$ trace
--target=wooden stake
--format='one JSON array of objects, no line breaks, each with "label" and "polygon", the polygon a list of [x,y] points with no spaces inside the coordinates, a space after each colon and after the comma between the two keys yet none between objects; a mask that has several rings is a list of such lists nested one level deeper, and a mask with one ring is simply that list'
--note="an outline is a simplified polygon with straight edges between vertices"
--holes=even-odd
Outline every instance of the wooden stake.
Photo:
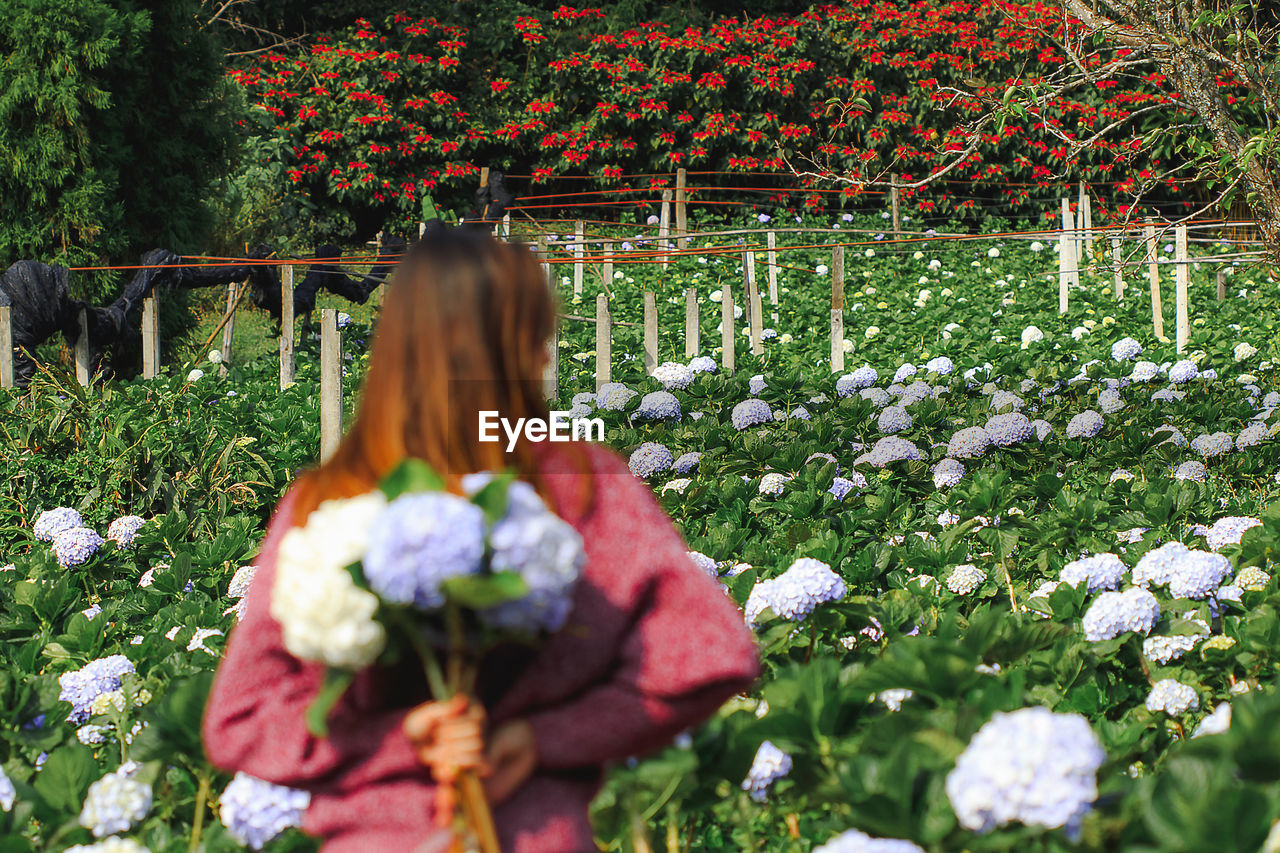
[{"label": "wooden stake", "polygon": [[1075,266],[1076,255],[1074,245],[1070,237],[1073,226],[1069,200],[1061,199],[1062,222],[1059,241],[1059,313],[1064,314],[1068,311],[1069,299],[1069,290],[1072,283],[1072,272]]},{"label": "wooden stake", "polygon": [[294,267],[290,264],[282,265],[281,274],[281,332],[279,340],[280,370],[280,387],[282,391],[293,383],[295,374],[294,345],[295,320],[294,313]]},{"label": "wooden stake", "polygon": [[652,374],[658,365],[658,322],[655,292],[645,291],[643,299],[644,323],[643,341],[644,353],[644,369],[647,374]]},{"label": "wooden stake", "polygon": [[754,254],[748,250],[746,254],[747,260],[747,296],[749,307],[749,334],[752,354],[757,357],[763,354],[762,333],[763,329],[761,300],[755,276]]},{"label": "wooden stake", "polygon": [[573,248],[574,259],[573,292],[575,298],[580,298],[583,292],[584,272],[584,263],[583,259],[585,250],[584,237],[584,221],[578,220],[575,226],[575,240]]},{"label": "wooden stake", "polygon": [[421,240],[425,234],[426,228],[426,224],[423,220],[419,222],[418,237]]},{"label": "wooden stake", "polygon": [[735,369],[735,346],[736,342],[733,297],[732,287],[727,283],[722,285],[721,313],[722,317],[721,331],[722,341],[722,355],[721,362],[724,369],[731,371]]},{"label": "wooden stake", "polygon": [[1121,239],[1118,237],[1111,237],[1110,241],[1113,272],[1114,297],[1118,302],[1123,298],[1125,286],[1124,278],[1122,274],[1121,257]]},{"label": "wooden stake", "polygon": [[1156,240],[1156,231],[1153,223],[1149,222],[1144,227],[1144,236],[1146,248],[1154,334],[1159,339],[1164,338],[1162,311],[1160,281]]},{"label": "wooden stake", "polygon": [[74,348],[74,357],[76,378],[79,384],[84,387],[89,387],[91,379],[90,348],[89,334],[87,316],[87,310],[82,308],[78,315],[78,334]]},{"label": "wooden stake", "polygon": [[1216,280],[1217,292],[1216,290],[1217,301],[1224,301],[1226,298],[1226,285],[1227,269],[1221,268],[1216,271]]},{"label": "wooden stake", "polygon": [[771,230],[766,233],[767,247],[766,262],[769,296],[772,309],[772,322],[776,325],[779,321],[778,307],[779,303],[777,259],[776,244],[776,233]]},{"label": "wooden stake", "polygon": [[5,305],[0,307],[0,388],[12,388],[14,384],[14,352],[12,332],[11,306]]},{"label": "wooden stake", "polygon": [[831,309],[830,313],[831,333],[831,368],[833,372],[844,372],[844,320],[843,316],[844,306],[844,245],[834,247],[831,274],[832,278],[831,289]]},{"label": "wooden stake", "polygon": [[510,213],[505,213],[502,222],[502,235],[504,239],[509,239],[511,232],[511,226]]},{"label": "wooden stake", "polygon": [[228,286],[227,305],[226,309],[227,319],[223,329],[222,344],[221,351],[223,360],[219,368],[219,375],[225,377],[228,372],[228,365],[233,345],[235,318],[233,310],[237,303],[239,296],[239,287],[248,287],[248,280],[242,283],[233,283]]},{"label": "wooden stake", "polygon": [[671,189],[663,189],[661,199],[662,197],[658,238],[662,252],[661,257],[661,264],[664,268],[668,265],[670,258],[667,249],[670,233],[670,212],[672,193]]},{"label": "wooden stake", "polygon": [[614,248],[614,243],[605,241],[601,244],[605,258],[602,263],[602,272],[603,286],[605,291],[610,292],[613,285],[614,277],[614,262],[613,258]]},{"label": "wooden stake", "polygon": [[609,299],[606,293],[601,293],[597,295],[596,312],[596,377],[596,390],[611,381],[611,320],[609,304]]},{"label": "wooden stake", "polygon": [[691,359],[699,355],[700,342],[699,307],[697,296],[697,289],[690,288],[685,291],[686,301],[686,311],[685,334],[686,340],[685,355],[686,359]]},{"label": "wooden stake", "polygon": [[154,379],[160,373],[160,337],[158,311],[158,300],[154,290],[152,295],[144,298],[141,326],[142,338],[142,371],[143,379],[147,380]]},{"label": "wooden stake", "polygon": [[320,363],[320,456],[321,462],[329,459],[337,448],[342,438],[342,407],[343,389],[341,332],[338,327],[337,309],[322,309],[320,323],[321,346]]},{"label": "wooden stake", "polygon": [[1189,320],[1188,289],[1190,269],[1187,248],[1187,229],[1185,224],[1180,224],[1175,227],[1175,256],[1176,310],[1176,348],[1179,355],[1184,351],[1189,340]]},{"label": "wooden stake", "polygon": [[[543,389],[544,397],[548,400],[555,400],[558,396],[559,346],[559,319],[553,319],[553,326],[551,334],[546,343],[547,362],[544,368],[543,379]],[[551,292],[554,301],[555,288],[552,269],[549,264],[544,263],[543,268],[546,284]]]},{"label": "wooden stake", "polygon": [[901,225],[900,202],[898,183],[898,173],[891,173],[891,202],[893,229],[895,239],[901,236]]},{"label": "wooden stake", "polygon": [[1078,207],[1079,219],[1079,225],[1083,232],[1083,242],[1080,248],[1080,256],[1089,258],[1092,264],[1094,249],[1094,238],[1092,228],[1091,203],[1091,197],[1084,181],[1082,179],[1079,183],[1079,203]]},{"label": "wooden stake", "polygon": [[687,170],[683,168],[678,168],[676,177],[675,208],[676,232],[678,236],[677,246],[681,249],[687,248],[689,240],[687,236],[688,227],[687,218]]}]

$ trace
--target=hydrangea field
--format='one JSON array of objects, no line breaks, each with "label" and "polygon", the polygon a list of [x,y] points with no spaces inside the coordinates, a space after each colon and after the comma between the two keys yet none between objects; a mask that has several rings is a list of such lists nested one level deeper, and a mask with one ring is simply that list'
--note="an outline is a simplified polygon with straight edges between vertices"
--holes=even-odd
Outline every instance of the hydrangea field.
[{"label": "hydrangea field", "polygon": [[[766,299],[764,354],[756,358],[740,333],[735,372],[719,369],[720,286],[743,290],[737,253],[679,257],[670,267],[619,263],[610,288],[615,319],[638,321],[645,290],[659,293],[661,367],[645,376],[639,326],[614,330],[614,383],[594,393],[594,324],[567,318],[560,333],[562,408],[605,419],[606,435],[682,528],[698,570],[715,573],[757,634],[766,673],[758,686],[662,753],[615,768],[593,811],[601,849],[633,851],[1280,851],[1280,697],[1280,593],[1274,565],[1280,544],[1280,353],[1276,278],[1263,268],[1235,267],[1225,301],[1215,301],[1210,244],[1191,275],[1191,337],[1185,354],[1153,335],[1147,281],[1128,269],[1126,299],[1114,299],[1111,270],[1100,258],[1060,316],[1052,246],[995,238],[859,245],[846,255],[845,372],[830,368],[830,248],[820,241],[783,253],[776,321]],[[319,446],[317,343],[303,333],[297,384],[279,393],[274,359],[220,367],[84,390],[55,370],[1,403],[0,549],[0,850],[313,850],[295,828],[307,795],[214,771],[202,757],[199,715],[272,506]],[[702,354],[684,359],[684,288],[701,294]],[[347,326],[348,381],[359,381],[368,328]],[[565,312],[584,315],[603,282],[589,278],[580,306],[566,296]],[[1172,266],[1164,267],[1166,327],[1173,330]]]}]

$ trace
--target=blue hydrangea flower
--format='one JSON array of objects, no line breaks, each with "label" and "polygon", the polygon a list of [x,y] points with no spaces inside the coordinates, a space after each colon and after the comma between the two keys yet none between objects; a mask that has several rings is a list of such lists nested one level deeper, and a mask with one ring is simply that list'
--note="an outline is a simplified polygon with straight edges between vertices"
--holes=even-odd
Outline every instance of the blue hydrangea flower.
[{"label": "blue hydrangea flower", "polygon": [[1060,573],[1060,580],[1072,586],[1076,586],[1083,581],[1088,581],[1087,591],[1091,593],[1103,590],[1116,590],[1119,586],[1127,566],[1115,554],[1105,553],[1075,560],[1064,566]]},{"label": "blue hydrangea flower", "polygon": [[957,484],[963,479],[965,472],[964,465],[955,459],[945,458],[934,467],[933,476],[935,487],[939,489],[952,487]]},{"label": "blue hydrangea flower", "polygon": [[822,845],[813,849],[813,853],[926,853],[923,849],[912,842],[898,839],[874,838],[855,829],[846,831]]},{"label": "blue hydrangea flower", "polygon": [[595,405],[596,401],[596,393],[587,391],[575,394],[572,398],[571,405],[575,407],[580,406],[584,406],[591,407]]},{"label": "blue hydrangea flower", "polygon": [[506,515],[495,524],[490,534],[491,565],[494,572],[515,572],[525,581],[529,593],[523,598],[501,604],[483,611],[482,616],[487,623],[498,628],[530,634],[560,630],[571,611],[573,592],[585,566],[586,558],[582,537],[571,525],[551,512],[530,487],[524,501],[518,503],[512,500]]},{"label": "blue hydrangea flower", "polygon": [[67,529],[84,527],[81,516],[76,510],[66,507],[60,507],[42,512],[37,518],[33,526],[33,534],[38,541],[52,541],[57,534]]},{"label": "blue hydrangea flower", "polygon": [[777,617],[793,621],[802,621],[820,604],[839,600],[845,596],[846,584],[827,564],[812,558],[800,558],[778,577],[757,582],[750,593],[744,609],[748,624],[754,626],[765,609],[770,609]]},{"label": "blue hydrangea flower", "polygon": [[878,380],[878,372],[872,367],[866,365],[839,378],[836,383],[836,392],[839,397],[851,397],[854,392],[874,385]]},{"label": "blue hydrangea flower", "polygon": [[719,566],[715,560],[700,552],[691,550],[687,552],[689,557],[698,568],[703,572],[713,578],[719,577]]},{"label": "blue hydrangea flower", "polygon": [[1224,517],[1216,521],[1208,529],[1204,535],[1207,543],[1211,550],[1218,551],[1230,544],[1239,544],[1246,530],[1262,525],[1258,518],[1246,517]]},{"label": "blue hydrangea flower", "polygon": [[1160,616],[1160,607],[1154,596],[1144,588],[1136,587],[1120,592],[1104,592],[1093,602],[1083,618],[1083,628],[1087,640],[1094,642],[1108,640],[1128,631],[1148,635]]},{"label": "blue hydrangea flower", "polygon": [[16,790],[12,782],[2,768],[0,768],[0,811],[6,812],[10,812],[12,809],[17,797]]},{"label": "blue hydrangea flower", "polygon": [[1098,396],[1098,405],[1102,412],[1106,414],[1112,414],[1122,410],[1125,405],[1123,400],[1118,390],[1112,388],[1108,388],[1101,391]]},{"label": "blue hydrangea flower", "polygon": [[1184,384],[1193,380],[1199,376],[1199,372],[1194,362],[1185,359],[1177,362],[1169,369],[1168,377],[1171,384],[1177,385]]},{"label": "blue hydrangea flower", "polygon": [[951,374],[954,370],[954,364],[950,358],[944,356],[940,356],[934,358],[927,362],[925,367],[927,372],[931,372],[940,376]]},{"label": "blue hydrangea flower", "polygon": [[1178,542],[1174,541],[1163,544],[1144,555],[1133,569],[1133,583],[1144,587],[1150,584],[1167,585],[1171,595],[1177,598],[1203,599],[1213,593],[1232,572],[1232,566],[1229,559],[1219,554],[1190,549]]},{"label": "blue hydrangea flower", "polygon": [[1126,337],[1112,345],[1111,351],[1112,359],[1118,362],[1129,361],[1133,360],[1142,353],[1142,348],[1141,344],[1131,337]]},{"label": "blue hydrangea flower", "polygon": [[133,777],[139,766],[130,763],[104,776],[89,787],[79,819],[80,825],[88,829],[97,839],[129,830],[133,825],[145,818],[151,807],[153,798],[151,786]]},{"label": "blue hydrangea flower", "polygon": [[789,774],[793,765],[792,758],[766,739],[759,747],[747,776],[741,786],[755,802],[762,803],[767,801],[769,791],[775,782]]},{"label": "blue hydrangea flower", "polygon": [[892,401],[892,397],[890,393],[884,389],[876,387],[862,389],[859,393],[860,396],[872,404],[875,408],[882,408],[889,405]]},{"label": "blue hydrangea flower", "polygon": [[811,421],[812,417],[809,411],[803,406],[796,406],[789,414],[788,418],[806,421]]},{"label": "blue hydrangea flower", "polygon": [[865,479],[861,475],[854,472],[855,476],[861,479],[863,485],[859,487],[855,480],[839,476],[834,477],[831,485],[827,490],[836,500],[842,501],[854,488],[865,488]]},{"label": "blue hydrangea flower", "polygon": [[731,412],[731,423],[735,429],[740,430],[771,422],[773,418],[773,414],[768,404],[756,398],[749,398],[738,403]]},{"label": "blue hydrangea flower", "polygon": [[992,444],[1003,447],[1010,446],[1029,440],[1033,433],[1030,420],[1023,414],[1015,412],[992,416],[987,422],[984,429]]},{"label": "blue hydrangea flower", "polygon": [[1091,438],[1097,435],[1103,428],[1103,420],[1101,414],[1092,410],[1085,410],[1071,418],[1066,429],[1067,438]]},{"label": "blue hydrangea flower", "polygon": [[109,525],[107,538],[115,542],[121,547],[131,547],[139,531],[145,524],[145,519],[136,515],[126,515],[116,519]]},{"label": "blue hydrangea flower", "polygon": [[897,406],[888,406],[881,410],[877,420],[877,426],[882,433],[893,434],[908,430],[912,427],[913,422],[911,416],[904,408]]},{"label": "blue hydrangea flower", "polygon": [[885,436],[877,441],[870,452],[862,455],[855,460],[855,465],[866,462],[876,468],[882,468],[899,461],[920,461],[923,457],[918,448],[911,442],[896,436]]},{"label": "blue hydrangea flower", "polygon": [[53,537],[52,549],[60,566],[66,568],[86,563],[106,541],[92,529],[85,527],[73,527],[61,531]]},{"label": "blue hydrangea flower", "polygon": [[1191,441],[1190,448],[1203,458],[1208,459],[1230,452],[1234,446],[1234,440],[1230,433],[1222,431],[1209,434],[1201,434]]},{"label": "blue hydrangea flower", "polygon": [[1262,423],[1254,423],[1242,430],[1235,439],[1235,445],[1236,449],[1241,450],[1258,445],[1266,441],[1270,438],[1270,433],[1266,425]]},{"label": "blue hydrangea flower", "polygon": [[687,474],[693,472],[699,467],[703,454],[697,451],[684,453],[676,459],[673,466],[674,471],[679,474]]},{"label": "blue hydrangea flower", "polygon": [[961,429],[954,433],[948,442],[947,449],[948,456],[964,459],[969,458],[978,458],[985,454],[991,443],[991,438],[983,427],[974,426]]},{"label": "blue hydrangea flower", "polygon": [[998,389],[992,393],[990,403],[990,408],[996,411],[1000,411],[1007,408],[1011,411],[1016,411],[1021,409],[1025,404],[1023,400],[1015,394],[1009,391],[1001,389]]},{"label": "blue hydrangea flower", "polygon": [[1207,478],[1207,468],[1203,463],[1195,460],[1191,460],[1182,463],[1175,468],[1173,475],[1177,480],[1192,480],[1198,482],[1204,482]]},{"label": "blue hydrangea flower", "polygon": [[670,419],[679,419],[681,415],[681,410],[679,402],[673,394],[667,391],[657,391],[644,395],[636,411],[638,417],[655,420]]},{"label": "blue hydrangea flower", "polygon": [[287,829],[301,826],[304,813],[310,805],[310,796],[308,792],[273,784],[239,771],[227,786],[219,798],[219,813],[222,822],[234,840],[255,850],[260,850],[270,841]]},{"label": "blue hydrangea flower", "polygon": [[445,492],[407,493],[394,499],[374,519],[369,531],[369,548],[363,560],[364,575],[372,590],[387,601],[427,610],[441,607],[445,601],[440,585],[449,578],[475,574],[481,571],[485,536],[483,511],[468,500]]},{"label": "blue hydrangea flower", "polygon": [[749,393],[752,395],[757,395],[767,388],[767,384],[763,375],[757,374],[749,378]]},{"label": "blue hydrangea flower", "polygon": [[695,377],[695,372],[691,367],[675,362],[665,362],[654,369],[652,376],[661,383],[667,389],[683,389],[688,387],[693,381]]},{"label": "blue hydrangea flower", "polygon": [[708,356],[699,356],[692,359],[687,366],[695,373],[715,373],[717,369],[716,361]]},{"label": "blue hydrangea flower", "polygon": [[637,396],[636,392],[619,383],[606,383],[600,387],[596,395],[596,404],[599,408],[612,411],[622,411],[632,399]]},{"label": "blue hydrangea flower", "polygon": [[1059,714],[1042,707],[1028,707],[1009,713],[997,712],[974,736],[946,778],[945,789],[960,824],[971,831],[983,833],[1015,821],[1025,825],[1052,828],[1066,827],[1072,832],[1097,798],[1096,773],[1107,757],[1086,719],[1078,714]]},{"label": "blue hydrangea flower", "polygon": [[1152,402],[1160,402],[1167,403],[1180,401],[1186,397],[1185,393],[1177,390],[1172,387],[1168,387],[1160,390],[1152,394],[1150,398]]},{"label": "blue hydrangea flower", "polygon": [[59,676],[60,693],[58,699],[71,703],[72,709],[67,719],[74,724],[86,721],[90,715],[90,707],[95,699],[102,694],[121,689],[121,676],[136,671],[133,663],[126,656],[117,654],[91,661],[79,670],[65,673]]},{"label": "blue hydrangea flower", "polygon": [[898,368],[891,382],[895,384],[904,382],[905,380],[915,376],[918,371],[915,365],[910,363],[905,363]]},{"label": "blue hydrangea flower", "polygon": [[1053,426],[1047,421],[1042,419],[1038,419],[1031,422],[1031,426],[1037,439],[1043,442],[1045,439],[1054,434]]},{"label": "blue hydrangea flower", "polygon": [[1169,424],[1165,424],[1155,430],[1152,437],[1161,438],[1160,443],[1168,443],[1180,448],[1186,448],[1189,443],[1184,434],[1177,428]]},{"label": "blue hydrangea flower", "polygon": [[1159,366],[1153,362],[1147,361],[1138,361],[1134,366],[1130,376],[1131,381],[1141,383],[1152,382],[1159,374]]},{"label": "blue hydrangea flower", "polygon": [[628,466],[631,472],[636,476],[642,479],[647,479],[671,468],[674,462],[673,457],[669,449],[662,445],[654,442],[645,442],[633,451],[629,459]]}]

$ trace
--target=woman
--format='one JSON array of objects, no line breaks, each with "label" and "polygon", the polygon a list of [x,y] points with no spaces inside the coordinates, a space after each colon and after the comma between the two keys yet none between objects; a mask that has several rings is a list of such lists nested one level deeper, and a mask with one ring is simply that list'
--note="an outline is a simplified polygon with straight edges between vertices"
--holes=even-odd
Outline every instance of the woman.
[{"label": "woman", "polygon": [[[715,582],[692,565],[680,536],[644,484],[634,479],[619,456],[589,444],[498,443],[479,441],[479,412],[496,411],[508,419],[548,416],[540,379],[556,309],[538,261],[525,247],[457,230],[431,234],[407,252],[383,305],[358,416],[332,459],[302,476],[278,505],[260,552],[243,619],[230,638],[206,711],[204,734],[209,758],[218,766],[312,792],[303,829],[326,840],[327,852],[419,850],[452,808],[447,782],[463,769],[476,769],[484,778],[505,853],[584,853],[595,850],[586,812],[607,763],[653,750],[711,714],[730,696],[747,688],[758,672],[754,643],[740,615]],[[584,539],[588,562],[567,625],[535,650],[503,649],[485,658],[476,690],[483,708],[428,701],[421,675],[373,669],[362,673],[332,716],[329,737],[318,740],[307,733],[303,712],[321,684],[322,667],[294,659],[283,647],[280,626],[268,615],[276,550],[283,532],[302,521],[323,500],[365,493],[406,457],[421,458],[446,475],[452,489],[465,473],[514,467]]]}]

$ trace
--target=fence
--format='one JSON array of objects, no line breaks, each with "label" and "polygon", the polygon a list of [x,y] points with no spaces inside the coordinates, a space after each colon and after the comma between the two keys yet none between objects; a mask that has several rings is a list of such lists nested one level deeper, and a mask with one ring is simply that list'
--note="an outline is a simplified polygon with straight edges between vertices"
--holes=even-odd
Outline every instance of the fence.
[{"label": "fence", "polygon": [[[1000,239],[1057,239],[1059,250],[1057,275],[1060,314],[1069,311],[1071,289],[1080,287],[1080,264],[1095,261],[1095,240],[1108,241],[1116,301],[1125,299],[1125,270],[1146,267],[1155,336],[1164,337],[1160,266],[1173,265],[1176,348],[1181,354],[1187,346],[1190,331],[1188,291],[1191,264],[1248,257],[1258,253],[1239,253],[1192,260],[1187,247],[1192,242],[1218,242],[1212,238],[1189,237],[1189,232],[1232,226],[1223,222],[1094,226],[1087,188],[1082,185],[1074,212],[1069,199],[1061,199],[1061,221],[1057,229],[989,234],[946,234],[903,231],[894,192],[891,196],[893,239],[779,245],[778,235],[820,234],[827,238],[872,233],[869,229],[794,227],[692,231],[688,224],[688,198],[682,169],[674,192],[664,190],[654,249],[618,251],[627,240],[615,235],[588,234],[587,220],[574,221],[572,239],[557,242],[555,222],[532,220],[521,236],[533,236],[550,289],[557,288],[554,270],[557,266],[571,265],[570,283],[574,297],[582,297],[588,265],[599,264],[607,292],[597,295],[594,317],[564,314],[562,319],[595,324],[595,384],[598,389],[612,377],[612,329],[636,324],[614,319],[608,287],[616,265],[657,264],[664,268],[680,256],[733,254],[740,258],[744,326],[752,355],[761,355],[764,308],[756,271],[761,255],[771,315],[776,322],[780,308],[779,255],[787,251],[822,249],[830,251],[830,370],[844,372],[845,250],[851,247]],[[342,344],[336,309],[320,310],[321,456],[328,457],[342,435]],[[294,267],[314,261],[280,260],[282,317],[279,343],[280,389],[287,388],[295,379]],[[155,293],[144,300],[142,324],[143,378],[160,375],[159,298]],[[735,370],[737,333],[734,287],[726,283],[721,289],[721,367]],[[643,294],[643,364],[647,373],[660,365],[657,296],[651,290]],[[695,288],[685,290],[684,351],[687,359],[701,353],[700,301]],[[11,308],[0,305],[0,386],[11,387],[14,382]],[[247,283],[229,285],[224,318],[209,340],[221,330],[224,359],[230,359],[234,336],[236,311],[247,290]],[[82,309],[74,352],[76,380],[89,386],[91,369],[87,315]],[[543,381],[547,398],[558,397],[558,340],[548,341],[548,365]],[[722,246],[692,247],[692,239],[738,237],[751,242]],[[1174,231],[1174,258],[1165,260],[1157,251],[1158,236]],[[511,238],[513,227],[509,215],[493,229],[497,237]],[[1226,269],[1217,274],[1217,299],[1225,299]],[[381,286],[372,298],[381,304]],[[1127,258],[1124,253],[1126,243],[1133,247]]]}]

